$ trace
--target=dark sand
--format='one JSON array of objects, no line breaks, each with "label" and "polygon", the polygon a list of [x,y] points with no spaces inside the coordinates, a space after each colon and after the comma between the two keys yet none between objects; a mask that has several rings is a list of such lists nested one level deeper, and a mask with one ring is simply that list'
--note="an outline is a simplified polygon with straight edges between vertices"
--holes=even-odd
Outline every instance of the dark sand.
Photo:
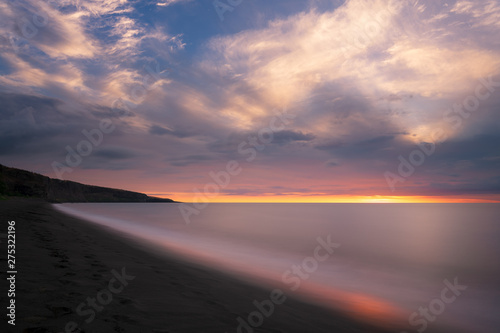
[{"label": "dark sand", "polygon": [[[171,333],[188,332],[238,332],[238,317],[246,318],[255,308],[252,301],[269,299],[269,291],[253,286],[218,273],[170,258],[153,254],[126,239],[91,224],[63,214],[53,209],[50,204],[38,200],[12,199],[0,202],[2,222],[1,239],[2,276],[1,295],[3,315],[1,332],[65,332],[65,325],[73,320],[84,332],[167,332]],[[263,322],[254,332],[340,332],[386,332],[352,320],[318,307],[288,298],[285,303],[276,307],[274,313]],[[16,220],[16,262],[18,271],[16,285],[16,327],[7,324],[6,309],[7,304],[6,293],[8,289],[5,278],[7,245],[5,236],[8,220]],[[108,289],[108,283],[113,278],[112,269],[120,272],[123,267],[128,275],[136,276],[117,294],[108,293],[114,297],[90,323],[85,323],[91,314],[81,316],[76,313],[76,308],[89,297],[94,298],[100,290]]]}]

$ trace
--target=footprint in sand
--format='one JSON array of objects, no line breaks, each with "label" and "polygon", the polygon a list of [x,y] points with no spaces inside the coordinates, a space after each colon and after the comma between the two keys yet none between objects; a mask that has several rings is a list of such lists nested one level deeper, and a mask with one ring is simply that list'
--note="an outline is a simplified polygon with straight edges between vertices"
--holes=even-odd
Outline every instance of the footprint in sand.
[{"label": "footprint in sand", "polygon": [[44,327],[34,327],[32,328],[28,328],[23,330],[23,333],[51,333],[55,332]]},{"label": "footprint in sand", "polygon": [[46,308],[50,310],[53,314],[53,315],[54,318],[58,318],[72,313],[72,311],[69,307],[61,306],[53,306],[47,305]]},{"label": "footprint in sand", "polygon": [[112,318],[121,323],[137,323],[137,321],[128,316],[122,315],[113,315]]}]

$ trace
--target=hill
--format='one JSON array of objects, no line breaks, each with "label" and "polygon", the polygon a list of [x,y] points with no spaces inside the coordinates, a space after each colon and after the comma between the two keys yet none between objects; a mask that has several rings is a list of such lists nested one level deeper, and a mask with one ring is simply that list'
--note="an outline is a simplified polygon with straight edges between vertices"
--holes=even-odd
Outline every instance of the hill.
[{"label": "hill", "polygon": [[51,202],[151,202],[174,202],[174,200],[152,197],[142,193],[123,190],[83,184],[71,181],[55,179],[35,173],[24,170],[4,166],[0,164],[0,195],[5,196],[20,196],[44,199]]}]

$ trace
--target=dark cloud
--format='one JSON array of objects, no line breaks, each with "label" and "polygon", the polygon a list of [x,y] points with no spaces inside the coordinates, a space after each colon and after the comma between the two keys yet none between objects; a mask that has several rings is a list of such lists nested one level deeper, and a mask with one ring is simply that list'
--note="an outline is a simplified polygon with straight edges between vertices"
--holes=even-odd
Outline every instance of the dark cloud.
[{"label": "dark cloud", "polygon": [[[325,115],[329,115],[328,119],[334,123],[341,124],[349,117],[359,113],[366,114],[372,107],[369,101],[354,87],[348,85],[342,80],[337,81],[329,81],[314,88],[305,102],[304,108],[306,108],[313,119],[323,119]],[[308,121],[304,119],[301,121]]]},{"label": "dark cloud", "polygon": [[172,134],[173,131],[170,130],[160,126],[156,125],[152,125],[149,130],[150,135],[151,134],[158,135]]},{"label": "dark cloud", "polygon": [[142,165],[136,161],[130,159],[126,160],[121,159],[119,160],[114,160],[99,158],[95,158],[95,156],[91,156],[91,157],[83,161],[79,168],[85,170],[111,170],[115,171],[124,170],[134,170]]},{"label": "dark cloud", "polygon": [[483,179],[478,179],[469,181],[461,182],[448,183],[442,182],[434,182],[429,184],[432,189],[442,194],[460,195],[467,194],[500,194],[500,176],[494,176]]},{"label": "dark cloud", "polygon": [[109,147],[105,148],[99,149],[95,151],[94,156],[99,157],[106,159],[118,160],[129,159],[135,157],[137,157],[137,153],[130,149],[119,147]]},{"label": "dark cloud", "polygon": [[333,141],[315,146],[316,149],[327,151],[334,155],[334,156],[349,159],[379,159],[389,157],[389,153],[388,148],[393,149],[398,146],[394,142],[395,137],[391,135],[383,135],[352,143],[344,143],[340,141]]},{"label": "dark cloud", "polygon": [[232,195],[239,196],[237,195],[260,196],[267,195],[274,196],[281,196],[293,194],[302,193],[306,194],[309,193],[314,192],[314,190],[307,188],[298,188],[278,186],[271,186],[268,188],[253,188],[221,189],[221,192],[227,195]]},{"label": "dark cloud", "polygon": [[284,144],[289,143],[295,141],[310,141],[314,140],[316,136],[314,134],[310,133],[304,133],[300,131],[287,130],[284,130],[273,133],[273,139],[272,143],[277,144]]},{"label": "dark cloud", "polygon": [[327,167],[335,167],[340,165],[340,163],[337,163],[339,162],[332,160],[327,161],[325,164]]},{"label": "dark cloud", "polygon": [[459,140],[447,141],[437,146],[435,154],[436,155],[436,159],[444,161],[455,161],[467,160],[484,163],[484,164],[495,163],[499,163],[493,158],[500,156],[500,135],[487,135],[484,134],[480,135],[476,135],[472,137]]},{"label": "dark cloud", "polygon": [[170,160],[170,165],[179,167],[182,166],[187,166],[193,164],[198,164],[202,162],[211,160],[215,159],[211,156],[207,155],[189,155],[178,159]]},{"label": "dark cloud", "polygon": [[392,142],[394,138],[394,136],[390,135],[383,135],[385,136],[380,136],[366,140],[361,141],[354,144],[354,146],[359,147],[363,147],[363,149],[371,149],[369,148],[377,149],[380,147],[385,147],[391,144],[391,140]]},{"label": "dark cloud", "polygon": [[404,94],[398,93],[400,94],[395,94],[393,93],[382,97],[381,100],[385,100],[389,102],[393,102],[407,100],[413,98],[413,95],[411,94]]},{"label": "dark cloud", "polygon": [[319,150],[331,151],[339,148],[345,145],[346,144],[339,140],[334,140],[332,141],[328,141],[328,142],[316,145],[315,148]]},{"label": "dark cloud", "polygon": [[149,133],[155,135],[169,135],[180,138],[184,138],[192,136],[194,136],[194,134],[186,131],[172,130],[163,127],[158,125],[152,125],[149,130]]},{"label": "dark cloud", "polygon": [[[112,119],[113,111],[109,108],[87,104],[76,107],[54,98],[22,94],[0,93],[0,156],[5,163],[12,159],[18,162],[28,163],[23,168],[35,167],[46,173],[52,173],[52,162],[57,161],[63,164],[68,153],[66,147],[69,146],[75,150],[78,144],[84,140],[89,140],[82,132],[83,130],[90,131],[98,130],[102,119]],[[114,121],[115,130],[110,133],[102,133],[102,140],[93,149],[91,155],[85,157],[79,167],[90,169],[100,168],[107,169],[105,161],[130,159],[138,156],[133,149],[114,147],[105,147],[122,135],[120,126],[126,126]],[[109,165],[113,169],[121,169],[124,167],[117,165]]]},{"label": "dark cloud", "polygon": [[23,108],[36,106],[37,108],[44,109],[56,109],[64,103],[59,100],[47,97],[22,94],[8,93],[4,93],[0,92],[0,112],[2,116],[15,114],[14,113],[18,110]]},{"label": "dark cloud", "polygon": [[65,135],[69,129],[74,126],[78,118],[73,115],[60,111],[60,107],[64,104],[61,101],[44,97],[25,95],[4,93],[0,93],[0,155],[20,155],[28,153],[39,153],[50,152],[56,143],[54,139]]}]

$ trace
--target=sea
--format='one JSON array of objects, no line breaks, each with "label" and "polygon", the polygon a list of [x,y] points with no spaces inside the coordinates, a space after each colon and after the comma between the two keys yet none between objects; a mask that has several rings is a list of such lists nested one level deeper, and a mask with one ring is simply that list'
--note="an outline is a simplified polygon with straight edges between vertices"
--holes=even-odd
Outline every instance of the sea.
[{"label": "sea", "polygon": [[211,203],[191,216],[188,224],[182,213],[187,204],[177,203],[70,203],[53,205],[60,211],[86,220],[148,247],[152,251],[222,272],[250,283],[281,290],[286,295],[338,311],[358,319],[390,327],[404,327],[400,332],[448,331],[453,332],[500,332],[500,204],[486,203],[449,204],[437,203],[390,204],[322,203]]}]

